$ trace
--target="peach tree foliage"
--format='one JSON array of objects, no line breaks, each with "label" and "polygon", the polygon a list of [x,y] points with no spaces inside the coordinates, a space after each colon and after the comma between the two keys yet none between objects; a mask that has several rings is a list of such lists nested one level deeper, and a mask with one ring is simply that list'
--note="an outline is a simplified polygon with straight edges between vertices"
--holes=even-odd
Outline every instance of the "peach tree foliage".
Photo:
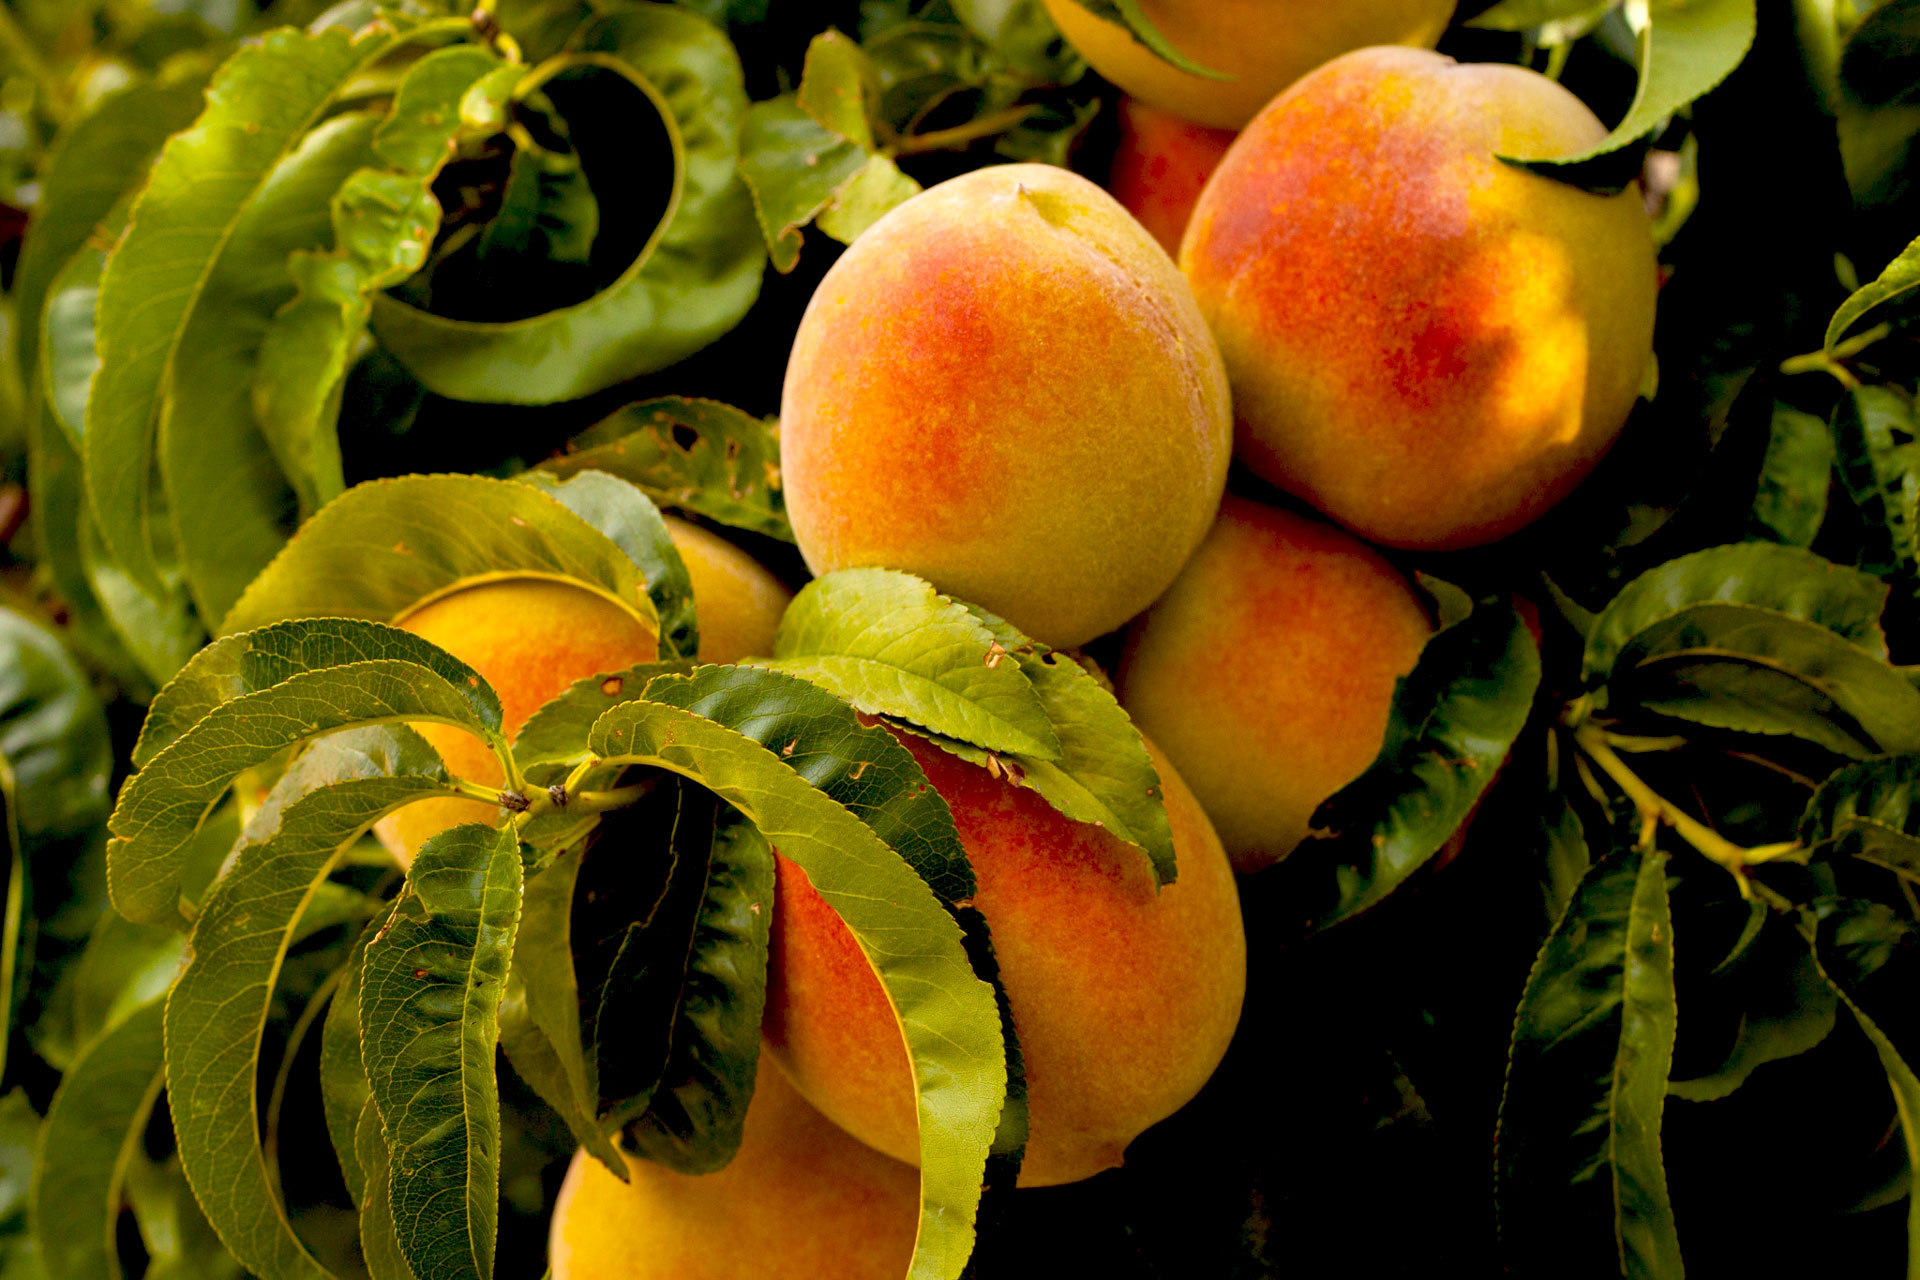
[{"label": "peach tree foliage", "polygon": [[[621,1174],[616,1145],[694,1174],[727,1163],[755,1082],[775,845],[868,941],[920,1072],[924,1181],[914,1276],[1009,1275],[1057,1250],[1112,1274],[1273,1274],[1365,1247],[1380,1189],[1405,1168],[1446,1172],[1407,1198],[1433,1252],[1528,1273],[1669,1277],[1738,1259],[1756,1188],[1820,1181],[1825,1194],[1769,1207],[1778,1249],[1858,1252],[1850,1223],[1899,1219],[1874,1257],[1920,1256],[1914,970],[1920,907],[1920,436],[1915,425],[1912,41],[1920,6],[1514,0],[1461,6],[1460,49],[1537,64],[1605,97],[1618,127],[1594,154],[1530,165],[1596,188],[1621,185],[1650,145],[1680,160],[1666,247],[1658,383],[1607,467],[1536,531],[1482,553],[1411,559],[1440,626],[1398,691],[1379,759],[1316,815],[1324,836],[1242,887],[1256,957],[1246,1029],[1212,1089],[1109,1176],[1052,1198],[1123,1225],[1061,1245],[1013,1185],[1026,1132],[1018,1045],[952,815],[881,721],[1000,771],[1136,846],[1163,884],[1179,874],[1147,751],[1091,669],[903,573],[849,570],[803,589],[764,662],[697,666],[698,605],[659,508],[683,510],[777,544],[786,536],[766,352],[785,348],[810,271],[920,185],[998,158],[1083,162],[1112,100],[1027,0],[880,0],[821,11],[776,0],[501,0],[475,16],[440,3],[240,5],[15,5],[0,20],[15,133],[0,178],[32,219],[12,275],[7,454],[31,501],[0,626],[0,772],[9,862],[0,969],[0,1276],[239,1275],[491,1276],[535,1272],[545,1166],[577,1144]],[[506,741],[498,698],[474,670],[389,621],[460,580],[505,572],[567,578],[634,602],[662,640],[659,662],[579,681]],[[399,873],[367,831],[408,802],[447,795],[498,801],[502,823],[452,828]],[[1740,1147],[1730,1134],[1813,1125],[1836,1098],[1872,1133],[1809,1173],[1793,1143]],[[504,786],[454,777],[411,723],[457,725],[493,749]],[[1797,253],[1728,257],[1761,194],[1789,209]],[[1177,60],[1135,2],[1089,5]],[[480,458],[471,421],[533,441]]]}]

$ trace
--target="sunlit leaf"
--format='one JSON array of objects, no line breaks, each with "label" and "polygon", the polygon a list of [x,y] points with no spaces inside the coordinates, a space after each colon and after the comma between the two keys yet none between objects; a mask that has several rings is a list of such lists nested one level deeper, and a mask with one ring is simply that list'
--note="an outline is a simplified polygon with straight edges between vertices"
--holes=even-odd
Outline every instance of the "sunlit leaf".
[{"label": "sunlit leaf", "polygon": [[1830,355],[1849,329],[1876,307],[1896,299],[1920,287],[1920,239],[1916,239],[1888,264],[1878,277],[1852,293],[1835,312],[1827,328],[1824,343],[1826,350]]}]

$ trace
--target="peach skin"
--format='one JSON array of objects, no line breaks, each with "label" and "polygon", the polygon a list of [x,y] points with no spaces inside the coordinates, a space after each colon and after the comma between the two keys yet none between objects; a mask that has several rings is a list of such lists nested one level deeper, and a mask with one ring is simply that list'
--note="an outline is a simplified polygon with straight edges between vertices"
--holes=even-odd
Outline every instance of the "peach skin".
[{"label": "peach skin", "polygon": [[1217,129],[1239,129],[1290,83],[1331,59],[1369,45],[1433,46],[1447,27],[1456,0],[1140,0],[1143,13],[1179,52],[1198,65],[1231,78],[1222,80],[1185,72],[1160,58],[1122,26],[1096,17],[1075,0],[1045,0],[1046,8],[1065,37],[1100,74],[1133,96],[1186,119]]},{"label": "peach skin", "polygon": [[1180,258],[1226,358],[1236,404],[1236,450],[1250,468],[1370,541],[1405,548],[1452,549],[1487,543],[1519,530],[1566,496],[1611,446],[1637,398],[1651,353],[1656,277],[1654,249],[1638,189],[1601,197],[1500,161],[1501,154],[1531,159],[1569,153],[1602,139],[1606,129],[1574,95],[1534,71],[1503,65],[1462,65],[1427,51],[1381,47],[1344,56],[1294,85],[1247,127],[1207,184],[1187,230]]},{"label": "peach skin", "polygon": [[1231,131],[1214,129],[1192,123],[1133,98],[1123,97],[1119,103],[1120,141],[1109,175],[1108,187],[1119,203],[1135,216],[1171,256],[1177,255],[1184,229],[1204,185],[1235,137]]},{"label": "peach skin", "polygon": [[1048,645],[1074,647],[1124,623],[1163,591],[1213,519],[1231,451],[1231,414],[1219,356],[1185,282],[1150,236],[1106,193],[1084,178],[1048,165],[991,166],[939,184],[897,207],[867,230],[824,276],[801,321],[785,376],[781,421],[783,486],[798,545],[815,574],[859,566],[914,572],[955,597],[985,606]]},{"label": "peach skin", "polygon": [[[947,800],[978,880],[974,903],[988,920],[1020,1043],[1029,1092],[1030,1136],[1020,1185],[1048,1185],[1079,1180],[1117,1165],[1134,1136],[1188,1102],[1218,1066],[1237,1025],[1245,984],[1245,945],[1234,878],[1206,817],[1164,757],[1155,753],[1176,846],[1179,879],[1156,893],[1144,854],[1096,826],[1068,821],[1035,793],[902,734],[935,788]],[[795,865],[779,857],[766,1023],[767,1049],[812,1103],[855,1136],[896,1158],[917,1162],[919,1146],[910,1063],[891,1007],[853,937]]]},{"label": "peach skin", "polygon": [[1174,585],[1131,629],[1116,680],[1122,705],[1175,763],[1213,823],[1236,870],[1245,873],[1273,864],[1300,843],[1319,804],[1366,769],[1381,750],[1396,680],[1411,671],[1432,628],[1425,609],[1410,584],[1372,549],[1322,522],[1230,495],[1215,526]]}]

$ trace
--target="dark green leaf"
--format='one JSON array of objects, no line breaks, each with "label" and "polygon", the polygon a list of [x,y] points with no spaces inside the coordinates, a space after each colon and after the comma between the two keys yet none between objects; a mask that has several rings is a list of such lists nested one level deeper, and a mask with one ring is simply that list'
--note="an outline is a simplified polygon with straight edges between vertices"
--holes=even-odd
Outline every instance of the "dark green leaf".
[{"label": "dark green leaf", "polygon": [[711,721],[656,702],[636,702],[610,710],[596,726],[590,746],[605,761],[659,766],[699,781],[740,810],[781,853],[796,862],[858,940],[895,1009],[915,1071],[921,1127],[921,1226],[911,1275],[917,1280],[958,1277],[973,1247],[972,1219],[985,1161],[1005,1095],[1006,1069],[992,988],[974,977],[961,946],[961,931],[920,878],[861,821],[792,772],[777,754]]},{"label": "dark green leaf", "polygon": [[1700,604],[1724,603],[1748,605],[1816,623],[1883,659],[1888,652],[1880,621],[1889,590],[1872,575],[1837,565],[1803,549],[1768,543],[1741,543],[1698,551],[1667,562],[1628,582],[1600,614],[1586,642],[1582,673],[1590,679],[1606,679],[1624,648],[1643,632]]},{"label": "dark green leaf", "polygon": [[1920,436],[1910,398],[1892,387],[1864,385],[1839,401],[1834,418],[1839,478],[1867,525],[1865,554],[1868,568],[1911,576],[1920,571]]},{"label": "dark green leaf", "polygon": [[446,771],[423,739],[403,725],[351,730],[319,741],[295,762],[248,824],[230,869],[209,894],[192,930],[190,955],[167,1006],[168,1087],[183,1166],[206,1213],[229,1250],[250,1270],[271,1280],[287,1277],[321,1280],[326,1274],[296,1237],[274,1189],[260,1144],[255,1099],[261,1036],[277,976],[307,902],[338,864],[345,850],[379,819],[416,799],[449,794]]},{"label": "dark green leaf", "polygon": [[162,1001],[155,999],[140,1007],[88,1045],[63,1080],[44,1121],[34,1158],[30,1214],[40,1259],[51,1280],[121,1280],[115,1229],[126,1170],[137,1153],[148,1115],[160,1091],[163,1077]]},{"label": "dark green leaf", "polygon": [[1920,880],[1920,755],[1908,754],[1871,759],[1842,768],[1825,780],[1816,791],[1799,823],[1798,839],[1820,856],[1854,856]]},{"label": "dark green leaf", "polygon": [[628,3],[580,28],[569,43],[569,59],[545,68],[549,78],[586,65],[622,74],[658,107],[675,149],[674,195],[662,224],[615,282],[582,303],[518,321],[482,322],[447,319],[383,295],[376,296],[372,327],[383,344],[428,388],[452,399],[536,405],[580,397],[684,359],[733,327],[757,298],[765,255],[749,195],[738,173],[738,140],[747,102],[739,59],[726,37],[700,17],[666,4]]},{"label": "dark green leaf", "polygon": [[1382,749],[1366,771],[1319,807],[1312,827],[1332,834],[1305,842],[1282,863],[1285,875],[1301,885],[1296,905],[1313,929],[1328,927],[1380,903],[1461,829],[1502,765],[1526,721],[1540,680],[1539,651],[1518,612],[1504,598],[1480,601],[1467,616],[1436,632],[1427,642],[1413,671],[1397,682]]},{"label": "dark green leaf", "polygon": [[1061,746],[1029,678],[978,618],[966,606],[938,594],[930,584],[909,574],[883,569],[851,569],[825,575],[802,588],[780,621],[771,667],[815,682],[868,714],[895,716],[950,738],[1000,752],[1057,761]]},{"label": "dark green leaf", "polygon": [[83,833],[102,822],[107,806],[107,785],[113,762],[105,714],[85,674],[53,633],[11,609],[0,608],[0,762],[11,772],[19,806],[20,835],[29,843]]},{"label": "dark green leaf", "polygon": [[499,1032],[498,1013],[512,954],[523,889],[518,844],[513,831],[466,823],[431,838],[409,868],[409,892],[400,898],[386,930],[367,947],[360,1000],[363,1057],[389,1152],[389,1190],[395,1238],[416,1275],[425,1280],[492,1275],[499,1187],[499,1102],[494,1067]]},{"label": "dark green leaf", "polygon": [[636,485],[657,502],[789,542],[793,540],[780,490],[778,420],[757,418],[715,401],[677,397],[645,401],[624,407],[569,444],[569,452],[541,465],[562,477],[590,469],[608,472]]},{"label": "dark green leaf", "polygon": [[[1588,873],[1536,959],[1517,1013],[1497,1138],[1496,1195],[1503,1251],[1514,1270],[1554,1275],[1568,1252],[1617,1252],[1623,1276],[1678,1280],[1682,1266],[1661,1153],[1660,1128],[1675,1030],[1672,929],[1663,853],[1628,849],[1607,856]],[[1599,1235],[1603,1220],[1612,1226],[1612,1240]]]},{"label": "dark green leaf", "polygon": [[1749,525],[1758,536],[1795,546],[1810,547],[1824,520],[1835,452],[1833,432],[1824,420],[1776,401],[1772,418],[1770,442],[1764,459]]},{"label": "dark green leaf", "polygon": [[160,1164],[136,1156],[127,1173],[127,1192],[149,1260],[143,1280],[238,1280],[245,1272],[224,1248],[202,1214],[181,1169],[177,1155]]},{"label": "dark green leaf", "polygon": [[355,1123],[353,1148],[355,1162],[366,1171],[363,1193],[360,1197],[360,1237],[362,1252],[372,1280],[414,1280],[414,1273],[397,1241],[391,1203],[390,1156],[377,1106],[369,1093],[364,1102]]},{"label": "dark green leaf", "polygon": [[1668,1082],[1668,1094],[1692,1101],[1708,1101],[1724,1098],[1738,1089],[1758,1066],[1804,1053],[1821,1043],[1835,1026],[1837,1002],[1800,937],[1784,927],[1763,928],[1757,946],[1750,943],[1741,966],[1744,1000],[1737,1034],[1724,1062],[1710,1075]]},{"label": "dark green leaf", "polygon": [[1560,791],[1549,792],[1542,820],[1545,857],[1543,892],[1547,920],[1551,923],[1560,919],[1580,882],[1592,867],[1592,859],[1581,820]]},{"label": "dark green leaf", "polygon": [[632,559],[613,540],[551,497],[530,485],[473,475],[408,476],[358,485],[320,511],[254,581],[220,627],[226,634],[292,618],[349,617],[390,620],[469,578],[520,575],[569,579],[622,605],[657,633],[658,622]]},{"label": "dark green leaf", "polygon": [[1830,355],[1849,329],[1875,308],[1900,297],[1920,287],[1920,238],[1910,244],[1872,281],[1852,293],[1837,310],[1827,328],[1824,343],[1826,352]]},{"label": "dark green leaf", "polygon": [[[387,911],[366,926],[350,954],[328,1006],[320,1043],[319,1082],[325,1121],[351,1199],[356,1206],[366,1204],[370,1176],[377,1172],[360,1162],[356,1132],[365,1108],[371,1106],[370,1090],[362,1056],[358,1010],[359,988],[366,947],[391,914]],[[385,1152],[382,1148],[380,1172],[384,1171]]]}]

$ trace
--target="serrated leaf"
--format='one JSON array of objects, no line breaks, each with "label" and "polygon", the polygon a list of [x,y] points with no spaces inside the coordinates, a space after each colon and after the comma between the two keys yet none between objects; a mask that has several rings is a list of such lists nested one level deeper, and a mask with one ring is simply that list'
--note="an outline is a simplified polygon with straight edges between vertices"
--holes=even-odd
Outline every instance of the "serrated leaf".
[{"label": "serrated leaf", "polygon": [[644,663],[621,671],[582,678],[533,713],[523,725],[514,743],[515,760],[532,776],[541,765],[573,766],[588,758],[587,737],[594,722],[612,707],[642,698],[650,681],[660,675],[688,673],[692,665],[685,662]]},{"label": "serrated leaf", "polygon": [[371,293],[400,283],[423,266],[441,224],[441,208],[430,186],[463,135],[495,132],[503,125],[506,96],[524,73],[481,45],[459,45],[433,51],[411,66],[394,91],[392,106],[370,140],[378,164],[359,169],[339,183],[330,200],[331,249],[295,248],[284,258],[296,293],[277,311],[263,337],[251,388],[252,402],[262,433],[299,497],[301,510],[309,513],[344,490],[336,426],[341,387],[371,311]]},{"label": "serrated leaf", "polygon": [[698,650],[698,629],[692,583],[686,566],[657,507],[643,491],[625,480],[596,471],[583,471],[563,480],[537,470],[516,477],[564,506],[613,541],[638,568],[657,616],[660,656],[666,660],[692,660]]},{"label": "serrated leaf", "polygon": [[792,770],[856,816],[911,867],[943,903],[952,904],[972,898],[976,884],[946,801],[930,788],[911,754],[883,729],[862,726],[847,703],[796,677],[749,667],[702,666],[686,677],[662,677],[646,685],[644,699],[676,707],[729,728],[775,753]]},{"label": "serrated leaf", "polygon": [[1749,943],[1741,966],[1742,996],[1740,1022],[1727,1057],[1718,1068],[1704,1076],[1668,1082],[1668,1094],[1691,1101],[1711,1101],[1730,1096],[1761,1065],[1802,1054],[1822,1043],[1836,1023],[1837,1001],[1799,937],[1784,928],[1766,929],[1762,927],[1758,948]]},{"label": "serrated leaf", "polygon": [[1680,615],[1693,606],[1714,603],[1747,605],[1819,624],[1878,657],[1887,656],[1886,638],[1879,623],[1888,595],[1887,586],[1872,575],[1841,566],[1797,547],[1751,542],[1711,548],[1675,558],[1635,578],[1619,591],[1597,618],[1584,648],[1583,676],[1603,681],[1611,672],[1623,649],[1649,628]]},{"label": "serrated leaf", "polygon": [[716,401],[671,396],[625,406],[570,443],[566,453],[540,465],[563,478],[590,469],[604,471],[633,483],[657,502],[708,517],[721,523],[793,542],[781,492],[777,419],[760,419]]},{"label": "serrated leaf", "polygon": [[1573,155],[1551,159],[1511,160],[1524,167],[1548,174],[1616,152],[1652,132],[1667,117],[1713,89],[1741,63],[1754,39],[1756,27],[1756,0],[1645,0],[1646,25],[1638,32],[1638,88],[1627,114],[1599,144]]},{"label": "serrated leaf", "polygon": [[1583,823],[1562,792],[1554,790],[1546,797],[1546,811],[1542,816],[1546,873],[1542,887],[1546,918],[1550,925],[1561,917],[1579,884],[1592,867],[1592,857],[1587,842]]},{"label": "serrated leaf", "polygon": [[517,839],[512,830],[465,823],[431,838],[418,852],[388,927],[368,947],[362,979],[360,1009],[363,1054],[389,1153],[389,1191],[395,1239],[420,1280],[492,1275],[499,1182],[499,1102],[494,1071],[499,1011],[520,912],[522,881]]},{"label": "serrated leaf", "polygon": [[449,794],[446,772],[419,734],[398,725],[347,731],[319,741],[293,764],[248,824],[230,869],[211,890],[193,927],[190,955],[167,1004],[168,1088],[183,1167],[208,1217],[228,1249],[250,1270],[267,1279],[323,1280],[326,1274],[297,1238],[275,1193],[260,1145],[255,1099],[262,1030],[280,969],[307,901],[339,863],[344,851],[379,819],[417,799]]},{"label": "serrated leaf", "polygon": [[944,736],[992,750],[1057,761],[1060,742],[1028,677],[966,606],[938,594],[930,584],[907,573],[880,569],[848,569],[812,581],[799,592],[781,620],[770,667],[817,683],[868,714],[895,716]]},{"label": "serrated leaf", "polygon": [[[138,186],[150,161],[168,136],[190,125],[202,108],[206,77],[203,72],[189,72],[177,77],[137,82],[104,97],[67,127],[40,170],[41,192],[19,256],[12,293],[18,315],[30,319],[38,317],[56,274],[86,243],[117,203]],[[31,322],[20,325],[18,354],[21,368],[31,370],[38,366],[38,331]]]},{"label": "serrated leaf", "polygon": [[[1504,1255],[1516,1270],[1553,1272],[1568,1248],[1599,1252],[1598,1221],[1612,1220],[1612,1246],[1624,1277],[1679,1278],[1683,1272],[1660,1146],[1660,1127],[1675,1030],[1672,927],[1662,852],[1629,848],[1602,859],[1587,875],[1537,957],[1517,1012],[1497,1138],[1497,1202]],[[1592,1244],[1570,1242],[1575,1225]]]},{"label": "serrated leaf", "polygon": [[85,459],[90,498],[108,549],[139,586],[156,595],[163,590],[148,499],[156,426],[187,328],[239,222],[257,204],[281,162],[294,154],[354,74],[392,48],[392,35],[379,29],[358,40],[337,28],[311,36],[289,29],[270,34],[230,59],[209,87],[206,107],[192,130],[175,135],[163,150],[131,215],[130,227],[102,278],[97,332],[103,367],[89,405]]},{"label": "serrated leaf", "polygon": [[1840,769],[1823,781],[1810,800],[1798,826],[1797,839],[1817,856],[1853,856],[1920,878],[1920,755],[1904,754],[1866,760]]},{"label": "serrated leaf", "polygon": [[774,866],[771,847],[760,833],[745,821],[723,822],[713,842],[686,962],[669,1054],[647,1109],[628,1126],[627,1137],[639,1154],[686,1174],[709,1173],[725,1165],[737,1151],[757,1069],[773,904]]},{"label": "serrated leaf", "polygon": [[1470,614],[1430,636],[1412,672],[1397,681],[1386,731],[1378,757],[1358,778],[1324,802],[1311,818],[1314,830],[1332,834],[1305,842],[1282,863],[1283,874],[1301,887],[1295,905],[1313,929],[1330,927],[1376,905],[1406,881],[1459,831],[1491,783],[1525,724],[1540,680],[1539,652],[1520,615],[1506,599],[1478,601]]},{"label": "serrated leaf", "polygon": [[356,1199],[360,1202],[359,1233],[363,1256],[372,1280],[415,1280],[414,1273],[397,1241],[391,1203],[390,1159],[377,1106],[369,1093],[362,1106],[354,1128],[354,1160],[366,1171],[363,1194]]},{"label": "serrated leaf", "polygon": [[220,627],[223,635],[293,618],[344,617],[390,620],[463,581],[481,577],[562,577],[608,597],[657,631],[659,625],[634,563],[612,539],[531,485],[476,476],[407,476],[358,485],[318,512],[250,586]]},{"label": "serrated leaf", "polygon": [[121,1280],[115,1231],[124,1179],[163,1081],[162,1000],[141,1006],[90,1044],[64,1077],[42,1126],[34,1157],[30,1214],[39,1257],[51,1280]]},{"label": "serrated leaf", "polygon": [[742,133],[740,171],[751,192],[754,209],[774,266],[781,273],[791,272],[797,264],[803,241],[801,230],[826,209],[865,171],[870,153],[855,142],[819,124],[791,94],[752,104]]},{"label": "serrated leaf", "polygon": [[1840,400],[1834,415],[1838,471],[1843,485],[1867,525],[1864,553],[1868,569],[1910,577],[1920,570],[1920,435],[1911,401],[1892,386],[1862,386]]},{"label": "serrated leaf", "polygon": [[1761,537],[1799,547],[1811,546],[1825,517],[1835,454],[1834,435],[1825,420],[1776,401],[1773,412],[1770,439],[1762,466],[1748,527]]},{"label": "serrated leaf", "polygon": [[747,106],[741,62],[727,38],[703,19],[674,5],[630,2],[579,27],[568,42],[565,61],[546,68],[549,80],[573,67],[590,66],[622,74],[659,109],[675,152],[674,196],[661,225],[617,280],[584,302],[529,318],[503,322],[461,321],[433,315],[384,294],[375,296],[372,326],[380,341],[428,388],[451,399],[537,405],[574,399],[677,362],[737,325],[758,295],[765,253],[753,220],[752,202],[738,173],[738,141]]},{"label": "serrated leaf", "polygon": [[1616,712],[1633,707],[1715,727],[1762,734],[1793,734],[1849,757],[1920,749],[1920,692],[1896,667],[1816,623],[1748,605],[1698,605],[1641,633],[1621,654],[1614,670],[1608,706]]},{"label": "serrated leaf", "polygon": [[1836,311],[1827,328],[1824,340],[1824,350],[1830,355],[1849,329],[1876,307],[1896,299],[1920,287],[1920,239],[1916,239],[1891,261],[1875,279],[1853,292]]},{"label": "serrated leaf", "polygon": [[[366,946],[384,925],[390,910],[367,924],[346,961],[341,978],[332,995],[322,1028],[318,1072],[324,1118],[351,1200],[356,1207],[367,1204],[369,1180],[377,1171],[362,1163],[357,1132],[365,1109],[373,1105],[362,1055],[358,1010],[358,993]],[[379,1172],[383,1175],[385,1155],[383,1147]]]},{"label": "serrated leaf", "polygon": [[961,931],[920,878],[861,821],[792,772],[777,755],[731,730],[660,702],[637,702],[613,709],[596,725],[590,746],[604,760],[662,767],[699,781],[741,811],[779,852],[793,860],[848,926],[867,955],[900,1021],[919,1091],[922,1216],[911,1275],[916,1280],[958,1277],[973,1247],[972,1219],[986,1157],[1005,1092],[1006,1070],[992,988],[974,977],[961,946]]},{"label": "serrated leaf", "polygon": [[459,684],[418,663],[402,659],[375,659],[303,671],[262,690],[225,701],[158,753],[124,785],[108,826],[114,836],[108,851],[109,888],[116,907],[131,919],[153,924],[175,912],[185,852],[204,818],[240,773],[269,761],[286,749],[355,725],[436,722],[462,728],[486,740],[497,751],[505,751],[497,698],[476,674]]}]

